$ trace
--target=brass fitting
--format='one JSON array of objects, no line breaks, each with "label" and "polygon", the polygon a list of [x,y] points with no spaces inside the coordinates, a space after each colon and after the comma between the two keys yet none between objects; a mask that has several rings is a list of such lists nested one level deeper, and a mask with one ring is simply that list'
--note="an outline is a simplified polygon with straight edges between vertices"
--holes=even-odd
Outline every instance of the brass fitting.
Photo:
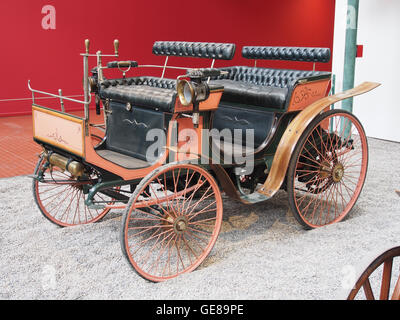
[{"label": "brass fitting", "polygon": [[66,170],[73,175],[73,176],[78,177],[82,176],[84,173],[84,165],[81,163],[77,161],[72,160],[56,153],[52,153],[48,156],[48,160],[51,165],[58,167],[63,170]]}]

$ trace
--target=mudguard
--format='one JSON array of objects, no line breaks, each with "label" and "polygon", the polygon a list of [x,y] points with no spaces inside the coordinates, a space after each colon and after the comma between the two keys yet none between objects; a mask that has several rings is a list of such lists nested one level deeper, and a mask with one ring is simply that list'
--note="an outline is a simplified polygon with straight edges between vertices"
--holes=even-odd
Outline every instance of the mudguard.
[{"label": "mudguard", "polygon": [[302,134],[313,119],[329,106],[340,101],[371,91],[380,85],[379,83],[369,82],[364,82],[358,86],[346,91],[320,99],[308,106],[296,116],[287,128],[284,133],[277,148],[269,174],[263,186],[257,191],[270,199],[280,188],[285,178],[291,157],[296,145]]}]

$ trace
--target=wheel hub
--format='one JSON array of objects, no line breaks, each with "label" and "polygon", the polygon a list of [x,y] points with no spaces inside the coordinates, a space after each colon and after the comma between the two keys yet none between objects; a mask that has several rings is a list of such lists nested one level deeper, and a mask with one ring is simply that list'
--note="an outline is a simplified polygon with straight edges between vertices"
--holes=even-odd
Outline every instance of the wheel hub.
[{"label": "wheel hub", "polygon": [[332,171],[332,177],[333,181],[337,183],[341,181],[343,177],[344,173],[344,168],[342,164],[341,163],[337,163],[334,167]]},{"label": "wheel hub", "polygon": [[322,179],[324,179],[328,178],[331,174],[331,167],[329,162],[325,161],[324,160],[321,164],[320,170],[319,174]]},{"label": "wheel hub", "polygon": [[180,216],[176,218],[173,225],[174,229],[174,230],[177,234],[181,234],[184,233],[188,226],[188,222],[186,217],[182,216]]},{"label": "wheel hub", "polygon": [[179,216],[175,218],[173,213],[168,213],[170,214],[166,214],[166,216],[164,218],[163,224],[173,228],[176,234],[183,234],[188,227],[188,221],[186,217],[184,216]]}]

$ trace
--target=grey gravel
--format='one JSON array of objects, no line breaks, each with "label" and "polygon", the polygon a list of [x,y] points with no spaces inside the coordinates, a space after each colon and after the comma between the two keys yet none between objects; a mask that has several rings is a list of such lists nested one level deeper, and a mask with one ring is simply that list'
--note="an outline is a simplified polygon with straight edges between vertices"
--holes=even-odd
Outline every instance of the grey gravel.
[{"label": "grey gravel", "polygon": [[121,211],[112,212],[100,222],[89,225],[66,228],[60,228],[51,223],[40,214],[33,200],[31,188],[31,179],[25,176],[0,179],[0,259],[0,299],[325,299],[341,299],[346,296],[355,277],[378,254],[394,246],[400,246],[400,198],[393,192],[400,187],[400,144],[369,138],[370,154],[369,170],[363,191],[355,207],[343,222],[310,231],[303,230],[289,212],[286,192],[281,191],[269,202],[248,206],[224,198],[224,216],[222,230],[212,253],[197,270],[166,282],[156,284],[146,281],[135,273],[122,254],[119,242]]}]

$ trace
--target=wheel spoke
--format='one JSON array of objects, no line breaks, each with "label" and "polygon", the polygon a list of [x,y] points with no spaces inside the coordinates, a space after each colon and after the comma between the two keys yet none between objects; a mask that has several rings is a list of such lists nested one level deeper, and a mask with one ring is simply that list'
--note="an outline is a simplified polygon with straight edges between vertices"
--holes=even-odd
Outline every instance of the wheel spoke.
[{"label": "wheel spoke", "polygon": [[396,283],[392,296],[391,300],[400,300],[400,274],[399,276]]},{"label": "wheel spoke", "polygon": [[[40,158],[33,174],[37,174],[41,171],[43,175],[41,181],[33,180],[34,195],[35,199],[42,214],[51,221],[56,224],[62,226],[71,226],[99,221],[110,209],[97,210],[93,211],[86,206],[85,201],[85,196],[83,187],[86,185],[90,186],[96,184],[99,180],[98,175],[94,173],[82,180],[76,179],[67,172],[61,172],[57,170],[50,171],[49,168],[44,169],[45,159]],[[96,193],[95,197],[100,196]],[[101,196],[100,199],[106,200]]]},{"label": "wheel spoke", "polygon": [[[313,228],[340,221],[344,218],[354,205],[360,193],[365,179],[367,162],[367,149],[365,133],[358,121],[352,114],[339,110],[332,110],[321,115],[315,119],[312,125],[306,129],[296,149],[292,158],[290,168],[295,171],[288,183],[288,190],[292,201],[289,202],[293,213],[306,228]],[[324,124],[328,121],[328,128],[332,127],[332,131],[326,131]]]},{"label": "wheel spoke", "polygon": [[393,259],[389,259],[384,262],[384,265],[381,286],[380,296],[380,300],[388,300],[389,296],[390,287],[390,283],[392,274],[392,269]]},{"label": "wheel spoke", "polygon": [[368,300],[375,300],[374,296],[369,279],[370,278],[367,278],[363,285],[364,292],[367,299]]}]

